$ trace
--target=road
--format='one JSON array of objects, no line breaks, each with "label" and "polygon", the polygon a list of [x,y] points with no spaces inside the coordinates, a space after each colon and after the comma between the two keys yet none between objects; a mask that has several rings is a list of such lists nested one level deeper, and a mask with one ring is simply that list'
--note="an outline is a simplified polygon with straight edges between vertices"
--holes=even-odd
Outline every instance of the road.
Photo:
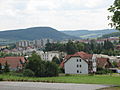
[{"label": "road", "polygon": [[102,85],[90,84],[75,84],[61,83],[49,83],[35,82],[7,82],[3,81],[5,82],[0,82],[0,90],[95,90],[101,88],[108,87],[110,87],[106,85]]}]

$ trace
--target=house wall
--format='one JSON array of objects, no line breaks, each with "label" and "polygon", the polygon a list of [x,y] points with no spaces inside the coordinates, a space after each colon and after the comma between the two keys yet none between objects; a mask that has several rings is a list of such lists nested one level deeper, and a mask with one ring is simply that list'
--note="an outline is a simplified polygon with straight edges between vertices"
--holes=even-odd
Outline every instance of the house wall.
[{"label": "house wall", "polygon": [[[65,74],[88,74],[88,63],[86,62],[82,59],[79,57],[72,57],[66,62],[65,62],[64,66],[65,70]],[[81,63],[80,60],[80,58],[81,59]],[[78,64],[78,68],[77,66]],[[80,66],[81,64],[81,68]],[[78,61],[77,62],[77,60],[78,60]]]},{"label": "house wall", "polygon": [[47,52],[39,54],[40,55],[42,60],[51,61],[52,61],[53,57],[57,56],[55,57],[59,58],[59,53]]}]

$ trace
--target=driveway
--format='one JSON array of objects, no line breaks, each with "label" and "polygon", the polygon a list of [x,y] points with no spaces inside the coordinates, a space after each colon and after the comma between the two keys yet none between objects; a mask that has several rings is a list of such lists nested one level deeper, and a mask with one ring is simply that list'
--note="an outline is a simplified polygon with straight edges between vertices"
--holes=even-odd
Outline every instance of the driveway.
[{"label": "driveway", "polygon": [[0,82],[0,90],[95,90],[101,88],[110,87],[106,85],[102,85],[90,84],[73,84],[69,83],[71,84],[67,83],[49,83],[35,82]]}]

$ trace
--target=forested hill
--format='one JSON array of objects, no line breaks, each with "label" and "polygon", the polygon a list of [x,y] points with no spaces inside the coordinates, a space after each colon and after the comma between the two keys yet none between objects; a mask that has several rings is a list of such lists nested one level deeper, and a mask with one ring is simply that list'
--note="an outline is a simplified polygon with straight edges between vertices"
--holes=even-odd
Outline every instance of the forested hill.
[{"label": "forested hill", "polygon": [[113,37],[120,37],[120,32],[113,32],[115,33],[106,34],[102,36],[102,38],[106,38]]},{"label": "forested hill", "polygon": [[58,40],[71,39],[79,39],[77,37],[73,36],[67,35],[59,31],[57,31],[57,30],[50,27],[35,27],[31,28],[23,29],[15,30],[1,31],[0,32],[0,39],[4,39],[15,40],[35,40],[45,38],[49,38],[54,40]]},{"label": "forested hill", "polygon": [[77,36],[84,39],[89,38],[97,38],[102,36],[106,34],[114,33],[115,32],[119,32],[117,30],[111,29],[106,29],[102,30],[92,30],[94,31],[90,30],[77,30],[69,31],[71,30],[66,31],[62,31],[63,33],[74,36]]}]

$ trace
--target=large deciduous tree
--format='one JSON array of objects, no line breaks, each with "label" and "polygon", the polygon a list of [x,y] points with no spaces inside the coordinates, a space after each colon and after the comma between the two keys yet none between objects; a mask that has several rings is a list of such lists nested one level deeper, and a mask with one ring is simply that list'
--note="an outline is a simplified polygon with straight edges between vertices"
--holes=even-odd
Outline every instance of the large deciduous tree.
[{"label": "large deciduous tree", "polygon": [[[27,59],[29,60],[28,63],[27,63],[25,68],[24,72],[25,70],[24,74],[25,76],[29,76],[44,77],[57,76],[58,74],[58,68],[56,64],[52,62],[48,61],[43,61],[40,56],[35,53],[34,53],[31,55],[32,56]],[[30,74],[27,74],[28,73]]]},{"label": "large deciduous tree", "polygon": [[109,19],[113,22],[109,24],[111,25],[111,26],[116,28],[116,29],[120,31],[120,0],[115,0],[112,6],[109,7],[111,8],[107,9],[114,14],[112,16],[108,16],[108,20]]}]

